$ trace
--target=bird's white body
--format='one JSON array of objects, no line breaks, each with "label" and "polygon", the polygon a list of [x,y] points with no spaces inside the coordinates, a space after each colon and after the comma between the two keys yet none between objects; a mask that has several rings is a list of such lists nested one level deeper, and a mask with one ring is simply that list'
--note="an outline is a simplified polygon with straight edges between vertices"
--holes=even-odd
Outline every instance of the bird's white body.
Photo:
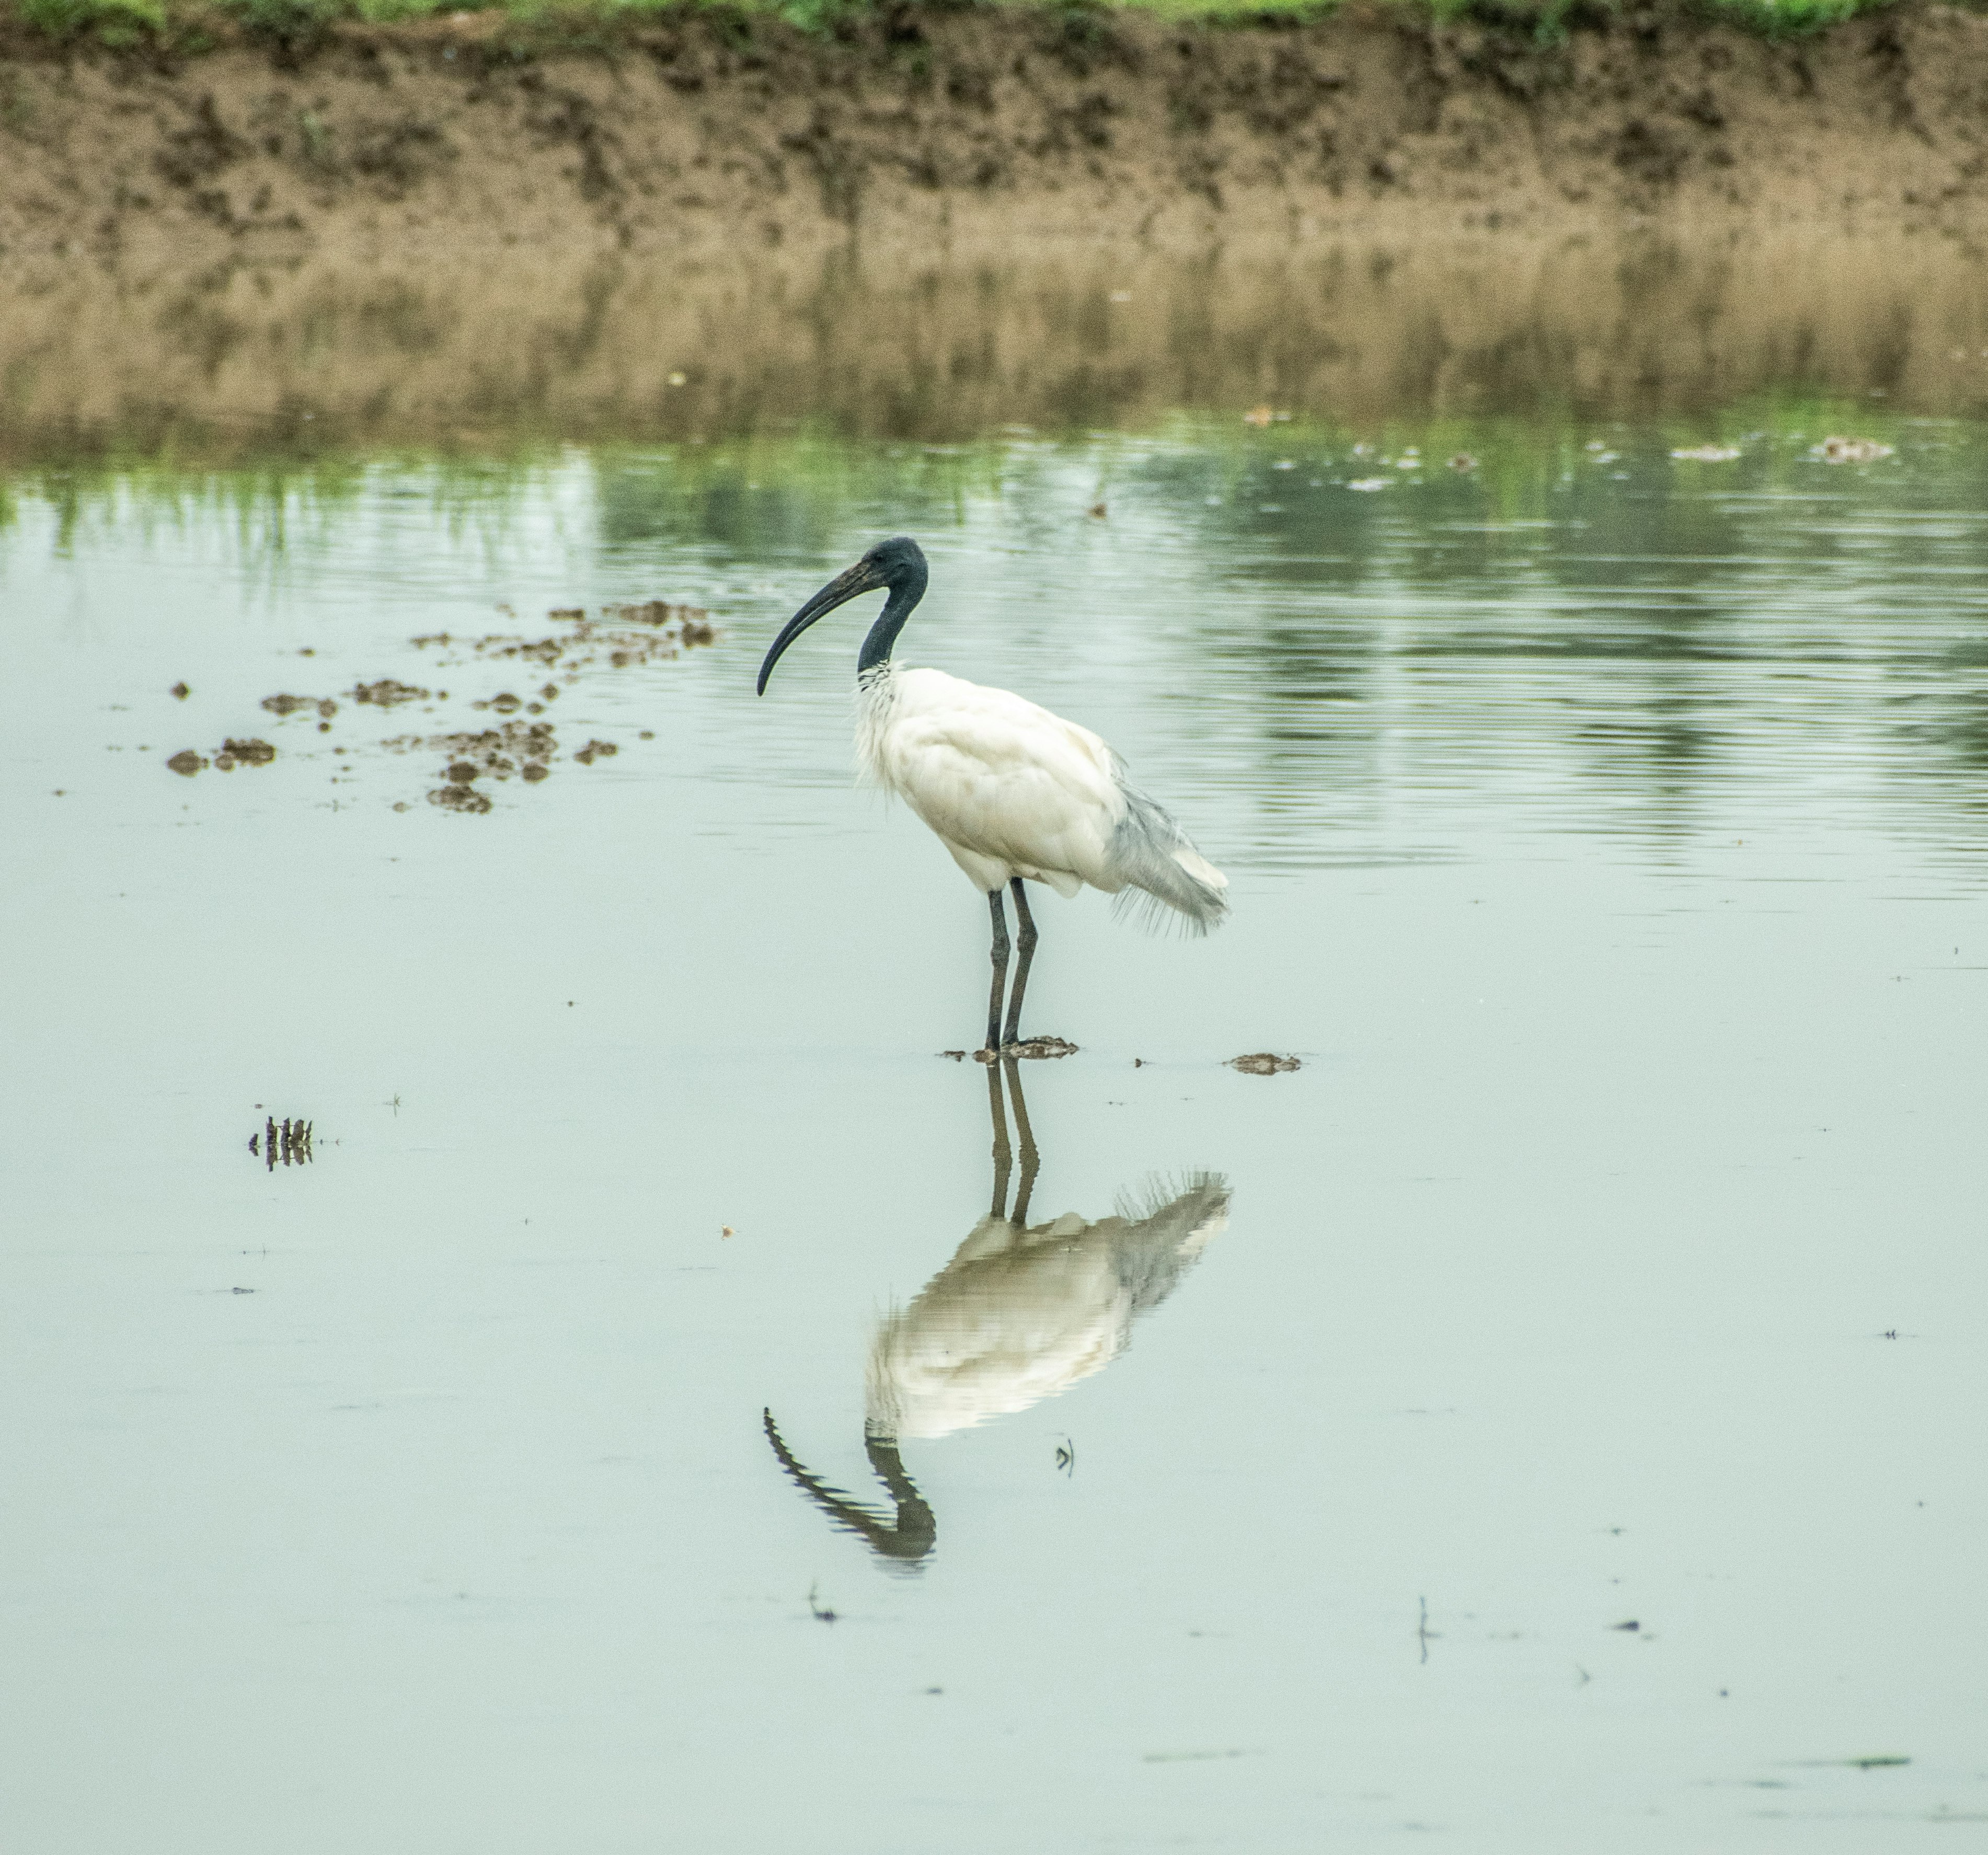
[{"label": "bird's white body", "polygon": [[962,870],[982,894],[999,890],[1013,877],[1043,882],[1069,898],[1086,884],[1111,894],[1140,889],[1204,930],[1226,914],[1226,878],[1201,857],[1172,819],[1126,782],[1120,759],[1098,735],[1019,696],[928,668],[900,668],[888,664],[864,675],[858,686],[857,759],[867,779],[901,797],[945,844]]}]

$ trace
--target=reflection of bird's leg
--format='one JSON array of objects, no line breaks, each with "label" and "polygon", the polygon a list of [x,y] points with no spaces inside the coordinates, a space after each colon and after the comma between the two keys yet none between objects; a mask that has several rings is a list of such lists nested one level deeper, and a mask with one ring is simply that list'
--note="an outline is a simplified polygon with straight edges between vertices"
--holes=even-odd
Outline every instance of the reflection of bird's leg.
[{"label": "reflection of bird's leg", "polygon": [[1019,959],[1016,978],[1009,999],[1002,1042],[1008,1046],[1019,1042],[1019,1027],[1022,1005],[1037,936],[1025,895],[1023,880],[1018,877],[1011,880],[1017,914]]},{"label": "reflection of bird's leg", "polygon": [[763,1413],[764,1431],[781,1466],[800,1488],[837,1526],[861,1537],[879,1556],[915,1564],[931,1553],[937,1537],[935,1518],[902,1467],[894,1437],[865,1435],[865,1449],[871,1466],[896,1503],[894,1524],[882,1519],[844,1493],[812,1475],[784,1444],[769,1409]]},{"label": "reflection of bird's leg", "polygon": [[992,980],[986,1048],[990,1051],[999,1049],[1000,1015],[1010,946],[1001,890],[998,887],[989,892],[992,930],[991,953]]},{"label": "reflection of bird's leg", "polygon": [[998,1063],[990,1063],[987,1066],[991,1117],[993,1132],[994,1186],[991,1216],[1004,1219],[1012,1159]]},{"label": "reflection of bird's leg", "polygon": [[1029,1122],[1016,1063],[1010,1057],[1003,1065],[1007,1072],[1008,1086],[1012,1098],[1021,1154],[1022,1168],[1011,1221],[1018,1228],[1026,1228],[1028,1206],[1039,1167],[1039,1155]]}]

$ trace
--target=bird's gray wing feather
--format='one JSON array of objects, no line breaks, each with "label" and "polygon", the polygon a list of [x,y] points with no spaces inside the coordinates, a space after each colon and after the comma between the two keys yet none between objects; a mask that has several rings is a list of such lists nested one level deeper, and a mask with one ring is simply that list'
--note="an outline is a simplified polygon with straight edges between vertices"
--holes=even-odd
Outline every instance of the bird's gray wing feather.
[{"label": "bird's gray wing feather", "polygon": [[1168,910],[1191,934],[1204,934],[1222,922],[1229,912],[1225,880],[1202,856],[1179,823],[1158,803],[1129,782],[1120,770],[1115,776],[1125,807],[1115,826],[1107,855],[1109,869],[1123,882],[1116,906],[1117,912],[1137,912],[1148,927],[1168,926]]}]

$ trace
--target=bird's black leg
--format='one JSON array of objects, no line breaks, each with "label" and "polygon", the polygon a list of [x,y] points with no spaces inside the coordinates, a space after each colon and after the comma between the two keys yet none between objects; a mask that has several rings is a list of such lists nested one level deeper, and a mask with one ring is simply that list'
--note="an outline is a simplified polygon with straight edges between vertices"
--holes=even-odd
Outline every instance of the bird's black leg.
[{"label": "bird's black leg", "polygon": [[1016,877],[1012,881],[1018,918],[1018,938],[1019,959],[1015,983],[1009,1002],[1003,1043],[1010,1046],[1019,1042],[1019,1025],[1023,1001],[1037,934],[1025,897],[1022,878]]},{"label": "bird's black leg", "polygon": [[1001,889],[998,888],[989,892],[992,930],[991,954],[992,978],[986,1046],[990,1053],[999,1048],[1000,1016],[1010,947]]}]

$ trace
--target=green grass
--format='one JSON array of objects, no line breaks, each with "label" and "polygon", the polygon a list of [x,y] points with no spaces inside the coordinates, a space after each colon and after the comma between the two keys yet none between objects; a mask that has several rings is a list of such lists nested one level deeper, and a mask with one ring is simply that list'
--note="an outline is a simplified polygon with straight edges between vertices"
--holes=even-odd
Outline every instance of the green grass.
[{"label": "green grass", "polygon": [[[343,22],[389,24],[465,11],[462,0],[0,0],[0,10],[57,41],[90,39],[115,48],[159,40],[190,51],[211,42],[220,24],[272,40],[295,42]],[[539,42],[598,41],[602,33],[664,15],[709,12],[779,18],[805,32],[823,32],[881,10],[878,0],[499,0],[496,6],[468,9],[500,12]],[[1176,21],[1244,26],[1256,22],[1287,23],[1330,16],[1341,0],[996,0],[996,3],[1073,14],[1138,10]],[[1388,0],[1389,4],[1443,21],[1473,19],[1549,45],[1560,41],[1582,20],[1621,10],[1626,0]],[[1695,9],[1774,37],[1814,32],[1896,0],[1689,0]],[[962,8],[978,0],[939,0]]]}]

